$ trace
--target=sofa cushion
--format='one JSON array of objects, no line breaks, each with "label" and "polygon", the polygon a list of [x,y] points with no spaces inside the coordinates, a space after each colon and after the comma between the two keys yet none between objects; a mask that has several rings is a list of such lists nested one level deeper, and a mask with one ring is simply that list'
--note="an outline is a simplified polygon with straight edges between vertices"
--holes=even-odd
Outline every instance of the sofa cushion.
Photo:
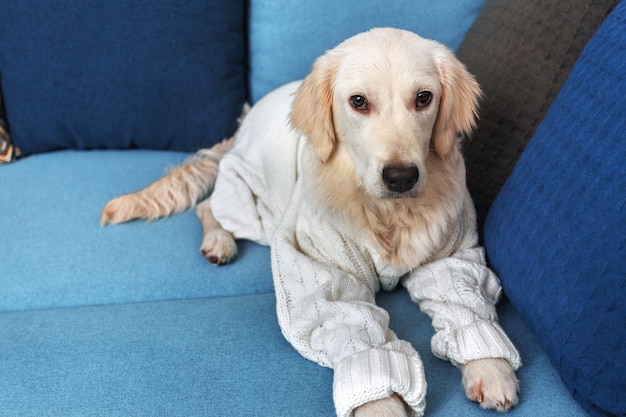
[{"label": "sofa cushion", "polygon": [[230,296],[273,292],[268,249],[250,242],[239,242],[239,262],[217,268],[208,263],[199,251],[202,235],[200,223],[193,211],[150,223],[139,221],[121,225],[103,227],[99,225],[100,211],[108,200],[122,193],[134,191],[161,177],[168,165],[181,163],[187,154],[170,151],[127,150],[123,151],[79,151],[68,150],[28,156],[16,163],[0,166],[0,289],[0,311],[34,309],[205,297]]},{"label": "sofa cushion", "polygon": [[571,74],[493,205],[486,222],[485,242],[492,265],[501,277],[506,294],[541,342],[573,395],[592,416],[626,415],[626,239],[626,177],[623,170],[626,157],[626,84],[623,79],[626,72],[626,2],[622,2],[608,18],[586,47]]},{"label": "sofa cushion", "polygon": [[425,37],[438,40],[455,49],[486,0],[450,0],[446,1],[404,0],[381,2],[377,0],[328,0],[306,1],[272,0],[255,0],[250,3],[249,19],[250,35],[250,79],[251,99],[255,102],[270,91],[283,84],[306,76],[314,60],[325,51],[332,48],[348,37],[377,26],[390,26],[411,30]]},{"label": "sofa cushion", "polygon": [[512,170],[517,160],[560,89],[580,53],[589,39],[619,0],[574,0],[570,1],[518,0],[488,0],[458,48],[457,55],[476,76],[484,91],[479,126],[472,141],[465,144],[465,152],[468,174],[468,185],[474,199],[480,225],[482,225],[490,205]]},{"label": "sofa cushion", "polygon": [[168,149],[194,151],[231,135],[245,99],[244,36],[244,7],[242,1],[202,0],[141,0],[129,2],[85,0],[62,0],[51,2],[25,0],[3,4],[0,20],[0,70],[8,120],[15,144],[27,153],[60,149],[123,148]]},{"label": "sofa cushion", "polygon": [[[0,394],[3,415],[24,417],[55,416],[268,416],[316,417],[334,415],[332,396],[333,372],[301,357],[282,336],[276,319],[274,294],[259,294],[247,296],[214,298],[0,313],[0,355],[3,359],[0,377]],[[429,320],[410,299],[405,291],[379,295],[379,302],[391,313],[391,326],[399,336],[409,341],[421,352],[428,381],[428,416],[493,417],[493,412],[483,410],[466,400],[460,385],[460,373],[451,365],[434,357],[429,351],[433,331]],[[499,308],[502,324],[520,348],[520,353],[528,359],[528,364],[520,370],[522,397],[518,415],[538,417],[585,417],[569,395],[537,343],[509,305]],[[190,278],[182,273],[179,279]]]}]

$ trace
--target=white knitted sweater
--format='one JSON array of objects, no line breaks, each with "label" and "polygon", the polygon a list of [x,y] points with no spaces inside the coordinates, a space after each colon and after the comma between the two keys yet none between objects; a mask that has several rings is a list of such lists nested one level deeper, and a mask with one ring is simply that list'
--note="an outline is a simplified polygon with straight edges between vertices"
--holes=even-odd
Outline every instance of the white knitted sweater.
[{"label": "white knitted sweater", "polygon": [[375,293],[380,289],[393,289],[399,282],[407,288],[411,296],[432,319],[436,333],[430,342],[434,354],[458,366],[470,360],[488,357],[506,358],[515,369],[520,366],[519,354],[497,322],[495,306],[502,291],[498,279],[486,266],[483,250],[478,246],[474,210],[468,193],[463,216],[445,247],[450,253],[412,270],[397,270],[384,263],[379,255],[351,237],[349,231],[316,215],[303,194],[299,173],[305,140],[289,127],[288,120],[292,97],[299,83],[292,83],[270,94],[253,108],[240,130],[233,150],[223,158],[211,203],[214,214],[223,227],[238,237],[270,245],[279,323],[286,338],[304,357],[334,369],[334,400],[338,417],[348,417],[361,404],[398,393],[411,408],[415,416],[423,415],[425,405],[426,384],[420,356],[409,343],[398,339],[388,326],[388,313],[375,305]]}]

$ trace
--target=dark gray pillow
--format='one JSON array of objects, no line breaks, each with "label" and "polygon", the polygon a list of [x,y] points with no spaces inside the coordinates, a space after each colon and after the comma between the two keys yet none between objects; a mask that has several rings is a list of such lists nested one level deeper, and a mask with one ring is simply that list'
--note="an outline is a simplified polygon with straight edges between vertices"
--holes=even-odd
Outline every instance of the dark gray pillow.
[{"label": "dark gray pillow", "polygon": [[479,125],[472,141],[465,144],[465,155],[468,172],[468,185],[476,206],[481,229],[489,207],[512,171],[513,167],[568,76],[574,64],[587,42],[619,1],[615,0],[573,0],[569,1],[553,0],[488,0],[457,50],[458,57],[477,78],[484,92]]}]

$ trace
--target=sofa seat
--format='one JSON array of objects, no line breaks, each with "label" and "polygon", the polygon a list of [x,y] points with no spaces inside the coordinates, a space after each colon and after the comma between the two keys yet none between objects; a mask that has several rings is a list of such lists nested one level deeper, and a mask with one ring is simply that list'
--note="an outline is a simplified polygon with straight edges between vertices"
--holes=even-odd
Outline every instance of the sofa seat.
[{"label": "sofa seat", "polygon": [[[99,226],[99,211],[111,197],[140,188],[163,175],[165,166],[180,163],[188,155],[173,151],[128,150],[124,151],[60,151],[31,156],[1,169],[0,188],[0,247],[2,251],[0,310],[0,390],[1,416],[295,416],[333,416],[332,372],[302,358],[282,337],[276,318],[268,248],[248,242],[239,242],[240,256],[231,266],[213,267],[200,254],[201,227],[192,211],[152,223],[138,222],[106,227]],[[401,289],[378,295],[378,302],[391,313],[391,326],[400,337],[412,342],[423,358],[428,384],[427,416],[492,416],[464,398],[458,370],[430,353],[430,339],[434,333],[429,320]],[[538,342],[506,300],[499,308],[500,320],[524,359],[518,375],[521,382],[521,403],[509,416],[586,416],[566,389]]]},{"label": "sofa seat", "polygon": [[0,277],[3,290],[0,299],[0,310],[19,310],[221,296],[229,296],[272,292],[268,249],[249,242],[241,242],[240,251],[250,262],[237,262],[222,268],[212,268],[199,251],[202,232],[194,212],[189,212],[153,223],[137,222],[111,227],[100,227],[99,222],[100,211],[107,201],[119,194],[139,189],[163,175],[167,167],[180,163],[188,155],[182,152],[133,150],[129,151],[64,151],[33,155],[14,164],[2,167],[0,209],[2,213],[12,213],[0,219],[0,246],[3,250],[3,269],[7,272]]}]

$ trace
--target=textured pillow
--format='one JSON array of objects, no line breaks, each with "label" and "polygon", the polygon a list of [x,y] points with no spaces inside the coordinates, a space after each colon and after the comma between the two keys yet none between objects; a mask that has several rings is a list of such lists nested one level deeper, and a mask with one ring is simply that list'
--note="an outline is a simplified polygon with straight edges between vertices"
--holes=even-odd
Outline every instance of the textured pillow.
[{"label": "textured pillow", "polygon": [[536,335],[575,398],[592,416],[626,416],[626,177],[625,173],[626,153],[626,83],[624,77],[626,73],[626,2],[622,2],[601,27],[582,53],[563,88],[536,132],[492,207],[485,225],[485,243],[492,265],[500,276],[506,293],[514,306]]},{"label": "textured pillow", "polygon": [[192,151],[231,135],[245,99],[244,3],[240,1],[205,0],[144,0],[128,1],[60,0],[50,1],[22,0],[3,3],[0,15],[0,70],[8,119],[14,143],[27,153],[66,148],[147,148]]},{"label": "textured pillow", "polygon": [[485,94],[481,109],[481,118],[473,141],[466,144],[465,154],[468,172],[468,185],[476,206],[480,227],[492,202],[512,170],[517,160],[560,89],[580,53],[587,42],[619,0],[488,0],[458,48],[457,55],[477,78]]},{"label": "textured pillow", "polygon": [[484,4],[485,0],[452,0],[440,1],[418,0],[398,0],[382,2],[378,0],[327,0],[305,1],[281,0],[256,0],[250,3],[250,56],[251,70],[250,79],[252,100],[256,101],[268,92],[281,85],[306,76],[315,58],[350,36],[377,26],[391,26],[411,30],[425,37],[439,40],[453,49],[457,47],[465,33]]}]

